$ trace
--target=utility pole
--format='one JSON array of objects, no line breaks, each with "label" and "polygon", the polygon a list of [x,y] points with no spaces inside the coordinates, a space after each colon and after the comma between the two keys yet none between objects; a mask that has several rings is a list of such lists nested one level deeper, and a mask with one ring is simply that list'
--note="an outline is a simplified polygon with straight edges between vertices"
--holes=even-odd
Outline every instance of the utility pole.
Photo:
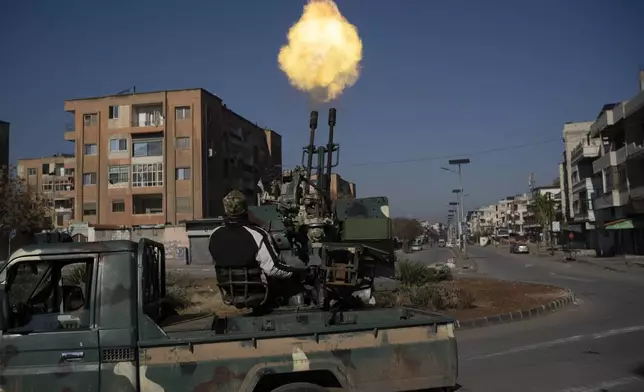
[{"label": "utility pole", "polygon": [[464,221],[463,202],[463,193],[462,170],[462,165],[468,164],[471,162],[470,159],[455,159],[447,161],[451,165],[457,165],[458,167],[459,185],[460,191],[458,192],[460,197],[461,213],[459,225],[461,236],[461,241],[463,254],[466,259],[468,258],[467,249],[467,241],[463,233],[462,226]]}]

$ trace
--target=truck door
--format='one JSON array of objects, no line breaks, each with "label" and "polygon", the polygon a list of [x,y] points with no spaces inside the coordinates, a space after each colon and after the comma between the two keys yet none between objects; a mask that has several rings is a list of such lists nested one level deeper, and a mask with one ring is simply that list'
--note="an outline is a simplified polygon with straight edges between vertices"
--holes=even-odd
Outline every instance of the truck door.
[{"label": "truck door", "polygon": [[96,296],[94,284],[97,267],[97,255],[78,255],[22,257],[11,262],[0,274],[0,288],[5,299],[4,303],[9,309],[2,321],[2,331],[0,335],[0,391],[29,391],[33,390],[62,391],[97,391],[99,386],[99,345],[93,306]]}]

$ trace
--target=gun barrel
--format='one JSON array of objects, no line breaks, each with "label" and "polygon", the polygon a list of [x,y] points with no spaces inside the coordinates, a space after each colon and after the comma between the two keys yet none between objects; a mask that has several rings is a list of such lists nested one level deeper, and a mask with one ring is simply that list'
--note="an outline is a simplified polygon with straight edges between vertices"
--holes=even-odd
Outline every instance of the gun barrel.
[{"label": "gun barrel", "polygon": [[328,193],[331,191],[331,175],[333,155],[334,143],[334,129],[336,122],[336,108],[330,108],[328,117],[329,131],[329,138],[327,146],[327,157],[326,178],[326,182],[325,187]]},{"label": "gun barrel", "polygon": [[[317,127],[318,117],[318,111],[311,111],[310,116],[310,138],[309,143],[307,147],[307,151],[308,155],[306,171],[306,178],[309,182],[311,180],[311,176],[313,161],[313,156],[315,148],[315,131]],[[306,186],[303,191],[304,194],[307,194],[309,190],[309,186]]]}]

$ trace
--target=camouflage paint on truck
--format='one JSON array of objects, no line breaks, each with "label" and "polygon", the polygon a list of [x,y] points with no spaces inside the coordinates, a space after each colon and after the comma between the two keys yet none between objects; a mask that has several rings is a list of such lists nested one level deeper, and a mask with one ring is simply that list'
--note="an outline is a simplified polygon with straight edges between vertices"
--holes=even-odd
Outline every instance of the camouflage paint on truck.
[{"label": "camouflage paint on truck", "polygon": [[242,341],[182,344],[155,347],[160,341],[140,350],[141,377],[167,391],[239,391],[270,390],[264,388],[287,378],[296,381],[316,380],[325,387],[341,387],[348,391],[399,391],[456,385],[457,363],[455,342],[451,324],[441,325],[342,333],[318,336],[273,338]]},{"label": "camouflage paint on truck", "polygon": [[311,382],[327,387],[342,387],[349,391],[398,391],[436,387],[452,387],[456,385],[458,359],[452,319],[437,314],[401,309],[380,309],[346,312],[341,325],[327,325],[327,313],[319,311],[286,312],[257,317],[216,318],[212,315],[189,322],[162,327],[155,321],[161,314],[160,299],[165,290],[159,287],[165,269],[162,245],[149,246],[152,242],[109,241],[97,243],[52,244],[28,247],[16,252],[0,273],[0,285],[7,284],[7,270],[19,263],[44,260],[53,263],[85,260],[93,266],[88,300],[89,323],[87,328],[65,329],[20,333],[4,330],[0,335],[0,391],[120,391],[265,391],[290,382]]}]

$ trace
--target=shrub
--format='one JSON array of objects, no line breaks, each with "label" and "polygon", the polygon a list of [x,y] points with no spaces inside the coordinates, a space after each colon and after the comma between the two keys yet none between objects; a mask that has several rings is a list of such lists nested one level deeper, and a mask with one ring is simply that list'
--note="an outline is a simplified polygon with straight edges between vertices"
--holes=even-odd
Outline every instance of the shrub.
[{"label": "shrub", "polygon": [[391,292],[375,293],[376,297],[376,302],[379,306],[388,307],[403,306],[421,308],[433,311],[444,311],[448,309],[466,309],[474,306],[474,296],[470,290],[449,288],[429,284],[423,285],[404,285],[395,293]]},{"label": "shrub", "polygon": [[438,282],[452,279],[451,271],[448,267],[442,268],[431,268],[424,264],[419,262],[412,261],[405,259],[401,259],[396,264],[396,279],[400,281],[403,285],[419,286],[434,282]]}]

